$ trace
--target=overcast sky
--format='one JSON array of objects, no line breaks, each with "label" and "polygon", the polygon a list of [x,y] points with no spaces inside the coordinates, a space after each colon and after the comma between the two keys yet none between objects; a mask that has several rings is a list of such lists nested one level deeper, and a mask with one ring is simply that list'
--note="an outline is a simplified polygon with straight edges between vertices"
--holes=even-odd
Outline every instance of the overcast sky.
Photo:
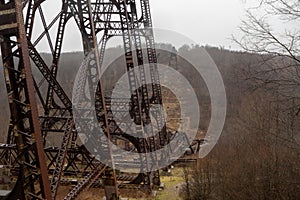
[{"label": "overcast sky", "polygon": [[224,46],[228,48],[235,46],[230,39],[232,34],[238,34],[238,25],[245,14],[244,9],[244,5],[241,0],[184,0],[186,1],[178,0],[150,0],[154,26],[156,27],[170,29],[181,33],[185,35],[202,45]]},{"label": "overcast sky", "polygon": [[[226,48],[236,49],[238,47],[230,40],[231,34],[238,35],[238,27],[245,14],[245,7],[244,0],[184,0],[186,1],[178,0],[149,0],[151,5],[152,18],[154,27],[159,28],[167,29],[178,32],[190,38],[200,45],[223,46]],[[63,51],[79,51],[83,49],[80,43],[80,34],[75,25],[69,24],[68,27],[66,37],[64,39],[64,47]],[[60,3],[53,3],[56,2],[60,2],[60,0],[54,1],[46,1],[43,4],[44,13],[49,13],[51,9],[57,13],[60,8]],[[45,40],[41,42],[38,48],[43,51],[50,51],[45,49]],[[56,31],[54,29],[52,35],[56,35]],[[48,18],[53,20],[53,15]]]}]

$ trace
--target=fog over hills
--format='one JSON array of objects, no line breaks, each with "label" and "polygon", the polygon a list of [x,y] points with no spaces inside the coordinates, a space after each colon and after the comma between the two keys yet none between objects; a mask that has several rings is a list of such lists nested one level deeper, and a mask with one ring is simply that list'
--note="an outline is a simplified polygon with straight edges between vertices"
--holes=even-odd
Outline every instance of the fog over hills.
[{"label": "fog over hills", "polygon": [[[243,67],[242,63],[245,59],[249,62],[252,62],[254,56],[237,52],[233,52],[223,49],[212,47],[205,47],[205,48],[215,62],[222,74],[228,94],[229,102],[235,104],[239,101],[240,97],[239,95],[241,91],[239,89],[240,85],[236,84],[237,81],[235,72],[237,67]],[[83,52],[72,52],[70,53],[63,53],[60,60],[60,66],[57,79],[70,97],[71,99],[73,83],[78,70],[84,58]],[[173,65],[177,65],[178,71],[190,80],[200,100],[202,107],[207,107],[202,110],[201,116],[205,118],[201,128],[207,127],[209,121],[210,105],[209,94],[204,82],[196,76],[193,67],[188,63],[182,59],[178,59],[177,64],[173,63]],[[3,74],[1,73],[0,76],[0,107],[1,111],[0,118],[0,122],[2,141],[6,132],[8,121],[9,111]],[[124,63],[124,57],[121,57],[112,63],[116,65],[113,70],[107,69],[103,79],[112,82],[116,81],[124,72],[125,74],[126,67]],[[122,55],[123,50],[120,46],[115,48],[111,48],[106,51],[106,62],[111,62],[115,54]],[[170,63],[170,53],[159,50],[158,53],[158,62],[167,65]],[[192,54],[197,54],[197,48],[201,48],[198,46],[192,47],[184,46],[178,50],[188,52]],[[32,69],[36,82],[38,83],[43,79],[41,76],[37,68],[32,62]],[[47,53],[42,53],[41,55],[46,63],[50,66],[51,60],[51,55]],[[166,44],[160,44],[158,48],[167,49],[173,47]],[[47,84],[44,83],[41,87],[42,94],[45,95]],[[1,61],[1,71],[3,72],[2,63]]]},{"label": "fog over hills", "polygon": [[[227,98],[227,115],[224,129],[218,143],[206,158],[201,160],[200,171],[192,171],[187,173],[193,174],[189,184],[193,184],[197,188],[202,187],[204,183],[210,183],[204,187],[213,187],[216,195],[223,197],[220,199],[229,199],[224,194],[234,197],[233,199],[248,199],[250,194],[260,195],[264,197],[270,193],[274,194],[274,187],[283,197],[292,195],[290,199],[298,199],[300,194],[299,185],[300,176],[299,169],[300,120],[299,109],[300,102],[298,81],[294,69],[285,66],[294,66],[289,59],[266,54],[254,54],[230,51],[225,49],[205,46],[205,49],[214,61],[223,77]],[[203,80],[199,77],[191,64],[179,57],[175,63],[170,52],[158,50],[158,63],[170,65],[188,79],[197,96],[201,113],[199,130],[206,130],[210,122],[211,101],[208,90]],[[59,71],[57,79],[71,98],[74,80],[84,55],[80,52],[62,54]],[[110,64],[103,76],[104,90],[112,89],[115,83],[126,70],[124,60],[122,56]],[[8,124],[9,112],[3,77],[3,73],[0,73],[0,142],[5,142]],[[196,58],[201,50],[199,46],[190,47],[185,45],[176,51],[192,55]],[[116,55],[120,55],[123,51],[120,47],[107,50],[108,62]],[[33,64],[33,75],[38,83],[43,79]],[[49,65],[51,59],[51,54],[41,54]],[[44,96],[48,84],[43,84],[40,88]],[[192,117],[194,107],[189,107]],[[204,62],[199,55],[199,64]],[[164,47],[172,48],[172,46],[164,44]],[[188,188],[183,187],[183,195]],[[252,199],[263,199],[258,197]]]}]

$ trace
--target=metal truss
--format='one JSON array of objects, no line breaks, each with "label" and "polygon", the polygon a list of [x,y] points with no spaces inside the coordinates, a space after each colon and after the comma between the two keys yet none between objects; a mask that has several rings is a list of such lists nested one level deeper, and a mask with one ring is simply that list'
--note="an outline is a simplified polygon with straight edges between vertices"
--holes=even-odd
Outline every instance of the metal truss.
[{"label": "metal truss", "polygon": [[[157,61],[152,26],[149,0],[140,0],[140,9],[135,0],[61,0],[61,8],[49,23],[47,22],[42,5],[51,0],[0,0],[0,33],[1,53],[11,116],[6,144],[0,144],[0,164],[10,166],[12,171],[18,174],[18,179],[9,199],[55,199],[59,185],[62,180],[77,176],[84,177],[78,185],[72,189],[65,199],[74,199],[84,187],[89,187],[100,178],[106,183],[106,196],[111,199],[118,199],[118,188],[123,188],[125,184],[117,184],[126,180],[128,184],[144,185],[150,192],[154,185],[160,185],[159,171],[143,173],[136,176],[127,175],[116,175],[114,170],[103,165],[82,146],[78,144],[78,130],[75,124],[71,100],[57,79],[60,68],[64,67],[60,63],[64,38],[66,34],[66,27],[70,19],[74,19],[82,36],[83,50],[84,54],[94,53],[95,62],[87,62],[87,79],[80,80],[96,88],[91,89],[97,93],[89,96],[95,98],[97,118],[108,138],[112,141],[124,141],[126,149],[142,153],[153,152],[169,143],[170,135],[166,129],[164,116],[161,111],[162,105],[161,88],[156,65]],[[155,123],[160,133],[152,137],[135,138],[127,134],[117,126],[113,117],[108,113],[112,112],[110,105],[111,99],[104,94],[101,81],[97,75],[100,71],[105,52],[105,48],[108,40],[117,36],[123,39],[125,62],[127,67],[129,86],[132,96],[130,100],[130,116],[139,135],[143,136],[147,134],[144,126],[151,123],[149,111],[151,104],[160,104],[154,114],[156,119]],[[51,62],[47,64],[41,55],[37,47],[42,40],[46,41],[52,56]],[[47,146],[49,135],[60,134],[61,144]],[[128,100],[119,99],[117,110],[122,116],[128,114],[128,110],[124,110],[124,104],[128,104]],[[152,86],[147,86],[144,64],[149,64]],[[103,151],[107,151],[108,158],[114,165],[110,147],[103,147]],[[35,22],[39,18],[43,27],[36,33]],[[146,45],[147,61],[143,57],[142,40]],[[39,72],[39,77],[32,76],[32,68],[36,68]],[[49,32],[57,26],[55,38]],[[140,18],[137,13],[139,8],[142,14]],[[142,161],[147,164],[148,160],[146,156]],[[138,73],[133,69],[138,65]],[[100,47],[97,45],[101,37]],[[46,88],[46,94],[41,88]],[[89,109],[81,112],[91,112]],[[152,96],[148,96],[151,90]],[[81,127],[86,126],[82,122]]]}]

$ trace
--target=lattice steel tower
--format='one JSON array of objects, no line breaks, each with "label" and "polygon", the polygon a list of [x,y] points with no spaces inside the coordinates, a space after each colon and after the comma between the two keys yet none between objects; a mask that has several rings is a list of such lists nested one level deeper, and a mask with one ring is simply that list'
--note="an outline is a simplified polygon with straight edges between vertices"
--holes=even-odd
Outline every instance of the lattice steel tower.
[{"label": "lattice steel tower", "polygon": [[[143,134],[144,127],[151,120],[149,114],[150,104],[157,104],[162,105],[161,89],[156,65],[157,61],[152,26],[151,14],[148,0],[139,0],[137,4],[136,0],[61,0],[61,10],[50,13],[58,12],[49,22],[43,13],[46,9],[42,6],[51,0],[0,0],[0,32],[1,52],[10,111],[10,121],[6,144],[0,145],[0,164],[7,166],[18,175],[17,181],[12,193],[9,195],[9,199],[55,199],[58,187],[63,177],[70,177],[79,176],[84,177],[70,192],[64,199],[74,199],[84,187],[90,187],[92,183],[100,177],[104,177],[106,196],[111,199],[117,199],[120,186],[118,182],[121,178],[117,176],[115,170],[109,168],[98,161],[82,146],[77,143],[79,132],[83,130],[84,124],[81,124],[81,130],[76,129],[71,100],[57,79],[60,68],[67,67],[60,64],[60,59],[63,46],[64,37],[69,34],[65,31],[68,23],[73,19],[81,33],[84,55],[93,51],[95,62],[89,62],[86,73],[90,76],[85,81],[97,86],[97,92],[95,96],[97,118],[108,138],[132,143],[137,152],[143,153],[156,150],[169,142],[162,112],[156,112],[156,124],[160,133],[155,136],[144,139],[130,137],[115,126],[114,119],[109,115],[110,109],[110,99],[104,95],[102,85],[95,71],[99,70],[103,60],[107,41],[113,37],[120,36],[123,41],[126,68],[128,72],[129,87],[132,94],[130,101],[130,114],[138,134]],[[127,183],[141,185],[149,190],[155,185],[159,185],[159,171],[148,173],[141,173]],[[51,60],[50,64],[45,61],[36,47],[42,40],[46,41],[51,53]],[[49,136],[56,134],[61,138],[61,145],[46,146]],[[147,85],[144,65],[145,63],[149,64],[152,85]],[[138,68],[141,87],[137,87],[137,76],[132,69],[137,65],[142,66]],[[34,68],[39,71],[39,77],[31,76]],[[36,28],[36,20],[39,19],[42,27]],[[108,157],[112,157],[110,149],[106,146]],[[120,99],[120,109],[122,109],[122,104],[129,103]],[[146,45],[142,51],[142,43]]]}]

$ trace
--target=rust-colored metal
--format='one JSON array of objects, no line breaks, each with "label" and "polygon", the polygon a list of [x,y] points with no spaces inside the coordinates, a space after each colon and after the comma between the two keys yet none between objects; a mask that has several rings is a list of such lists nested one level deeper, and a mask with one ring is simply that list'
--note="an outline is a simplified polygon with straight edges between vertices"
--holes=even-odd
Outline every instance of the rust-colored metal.
[{"label": "rust-colored metal", "polygon": [[98,70],[99,78],[99,87],[101,95],[102,105],[103,110],[104,114],[105,125],[108,143],[108,145],[110,160],[112,164],[112,168],[113,184],[115,192],[115,199],[119,199],[118,183],[117,182],[115,167],[111,142],[111,137],[108,119],[106,105],[104,94],[104,91],[102,87],[103,86],[101,76],[100,77],[101,71],[101,66],[99,57],[99,53],[97,39],[95,28],[95,25],[92,12],[91,1],[89,0],[86,2],[88,3],[89,11],[89,16],[91,23],[91,29],[93,38],[93,42],[94,50],[96,61],[96,66]]},{"label": "rust-colored metal", "polygon": [[[16,144],[17,160],[19,167],[19,173],[18,180],[12,192],[9,196],[9,199],[50,199],[51,195],[45,156],[39,120],[34,85],[29,56],[27,40],[24,23],[23,14],[23,6],[21,0],[5,2],[0,2],[1,19],[6,18],[2,23],[3,28],[0,32],[3,39],[1,42],[1,48],[4,67],[5,77],[11,113],[8,144]],[[18,64],[16,68],[14,60],[18,59]],[[12,52],[12,48],[16,49],[17,53]],[[13,40],[16,36],[17,40]]]},{"label": "rust-colored metal", "polygon": [[34,86],[32,76],[32,72],[29,57],[28,47],[26,34],[24,25],[23,14],[23,8],[21,0],[15,0],[16,15],[18,27],[18,42],[20,45],[20,50],[22,57],[26,79],[26,83],[27,87],[26,95],[28,95],[28,99],[30,103],[31,115],[32,124],[33,128],[32,137],[34,138],[35,146],[37,167],[39,167],[41,177],[40,184],[42,190],[42,194],[45,199],[51,199],[51,194],[49,181],[44,150],[43,142],[39,120],[37,108],[36,98],[34,90]]},{"label": "rust-colored metal", "polygon": [[[143,57],[141,47],[141,38],[135,31],[131,32],[131,28],[151,28],[152,24],[148,0],[141,0],[141,20],[137,16],[137,4],[135,0],[124,1],[114,0],[62,0],[62,8],[48,25],[41,6],[47,0],[12,0],[8,1],[0,0],[0,35],[1,51],[4,65],[5,77],[10,108],[11,118],[7,142],[7,146],[0,146],[0,164],[19,163],[13,166],[13,170],[20,172],[17,184],[10,198],[15,199],[55,199],[61,177],[66,176],[73,177],[79,175],[83,177],[96,171],[98,172],[91,180],[104,177],[103,172],[108,176],[107,181],[116,193],[115,198],[119,197],[116,170],[107,167],[99,171],[99,162],[88,152],[84,146],[77,146],[77,132],[75,127],[71,100],[57,79],[58,71],[61,67],[60,60],[65,29],[69,20],[73,18],[81,32],[84,54],[88,53],[94,49],[96,65],[88,65],[90,71],[96,69],[100,75],[101,62],[104,56],[106,43],[111,38],[117,36],[123,36],[124,44],[126,48],[125,54],[130,55],[126,61],[128,71],[135,67],[131,60],[137,59],[142,79],[144,78]],[[113,128],[115,120],[106,114],[110,111],[110,104],[108,98],[104,95],[101,79],[99,83],[93,76],[89,81],[95,85],[99,85],[96,95],[92,94],[92,98],[102,103],[96,111],[104,112],[104,118],[99,117],[101,128],[106,132],[108,140],[112,140],[117,136],[119,140],[128,141],[136,146],[138,152],[143,153],[156,150],[166,143],[164,140],[165,128],[159,125],[163,129],[162,133],[154,138],[142,139],[133,139],[127,135],[119,128]],[[132,117],[138,130],[143,134],[143,125],[149,123],[149,115],[150,101],[147,88],[143,82],[142,92],[132,89],[135,98]],[[161,93],[156,72],[156,55],[153,35],[145,37],[147,49],[147,55],[153,82],[152,89],[154,103],[161,104]],[[159,179],[158,171],[151,174],[142,173],[130,183],[152,187],[153,178]],[[46,39],[52,54],[52,60],[48,65],[36,47],[42,39]],[[61,134],[61,145],[46,146],[49,134]],[[37,35],[32,31],[37,31],[34,27],[37,17],[41,17],[42,27],[41,33]],[[102,35],[103,41],[98,52],[97,34]],[[58,27],[56,38],[49,34],[52,27]],[[36,68],[38,73],[33,76],[30,64],[30,58]],[[113,153],[110,145],[107,151],[114,167]],[[129,112],[123,109],[128,100],[120,103],[120,112]],[[136,54],[128,52],[130,45],[136,47]],[[46,95],[40,89],[47,88]],[[51,187],[50,191],[49,178],[52,178]],[[131,82],[130,86],[135,87],[136,83]],[[35,40],[30,36],[39,36]],[[158,115],[158,120],[164,117]],[[25,12],[25,21],[22,17]]]}]

